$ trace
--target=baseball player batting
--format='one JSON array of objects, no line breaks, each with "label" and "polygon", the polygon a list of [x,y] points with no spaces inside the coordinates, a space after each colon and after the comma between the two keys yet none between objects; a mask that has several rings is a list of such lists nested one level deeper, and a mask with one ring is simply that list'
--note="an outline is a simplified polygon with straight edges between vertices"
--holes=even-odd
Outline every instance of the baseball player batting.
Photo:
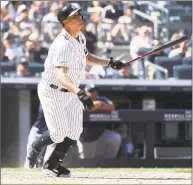
[{"label": "baseball player batting", "polygon": [[86,44],[86,40],[81,30],[84,25],[83,17],[80,12],[82,10],[72,5],[68,5],[58,12],[58,21],[62,24],[63,28],[60,34],[55,39],[51,45],[44,66],[45,68],[42,74],[42,78],[38,86],[38,95],[43,109],[48,131],[44,132],[40,138],[35,142],[33,144],[27,157],[30,164],[30,168],[33,168],[36,162],[37,157],[42,147],[49,145],[53,143],[57,143],[55,149],[48,160],[47,160],[43,166],[43,170],[46,174],[66,177],[70,177],[70,171],[61,165],[63,159],[68,150],[72,145],[75,140],[78,140],[83,130],[83,109],[90,109],[94,106],[92,100],[83,90],[79,88],[80,80],[81,75],[84,73],[86,65],[90,65],[109,66],[114,69],[119,70],[125,66],[121,61],[110,59],[103,59],[88,52],[85,45]]}]

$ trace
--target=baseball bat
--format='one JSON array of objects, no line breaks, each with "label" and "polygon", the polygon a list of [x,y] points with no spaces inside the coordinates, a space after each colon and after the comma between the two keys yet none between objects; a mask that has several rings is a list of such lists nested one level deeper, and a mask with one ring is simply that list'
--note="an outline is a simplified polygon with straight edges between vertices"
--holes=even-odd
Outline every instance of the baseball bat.
[{"label": "baseball bat", "polygon": [[139,56],[125,63],[125,66],[129,65],[130,63],[145,57],[146,56],[161,52],[162,51],[166,49],[171,47],[172,46],[176,45],[182,42],[183,42],[188,39],[188,36],[184,35],[186,36],[183,36],[179,38],[169,42],[157,47],[157,48],[154,49]]}]

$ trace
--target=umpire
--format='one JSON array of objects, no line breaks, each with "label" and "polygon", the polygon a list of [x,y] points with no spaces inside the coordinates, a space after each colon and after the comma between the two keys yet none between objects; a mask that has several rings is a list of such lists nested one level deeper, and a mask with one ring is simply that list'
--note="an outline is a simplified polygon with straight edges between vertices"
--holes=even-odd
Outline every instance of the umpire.
[{"label": "umpire", "polygon": [[91,110],[94,105],[90,97],[83,90],[79,88],[80,82],[80,78],[84,72],[86,65],[110,66],[114,69],[119,70],[125,66],[121,61],[113,60],[113,58],[109,59],[104,59],[96,56],[88,52],[86,48],[86,40],[81,30],[84,25],[83,17],[80,12],[82,10],[72,5],[68,5],[58,12],[58,21],[62,24],[63,28],[60,34],[55,39],[51,45],[44,65],[45,67],[40,83],[38,85],[38,95],[43,109],[48,131],[44,132],[40,138],[35,142],[33,144],[29,153],[28,158],[31,168],[33,168],[36,162],[37,157],[42,147],[49,145],[53,143],[57,143],[56,147],[49,159],[43,166],[44,172],[49,175],[69,177],[70,175],[70,171],[61,165],[63,159],[69,148],[70,148],[74,141],[78,140],[83,130],[83,109]]}]

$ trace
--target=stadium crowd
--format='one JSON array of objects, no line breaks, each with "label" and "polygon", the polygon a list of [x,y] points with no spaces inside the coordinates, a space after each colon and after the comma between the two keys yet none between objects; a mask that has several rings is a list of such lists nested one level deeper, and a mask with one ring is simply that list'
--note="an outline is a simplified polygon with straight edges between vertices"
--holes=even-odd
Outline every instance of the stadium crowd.
[{"label": "stadium crowd", "polygon": [[[2,76],[12,77],[33,76],[39,76],[41,71],[50,45],[53,40],[61,31],[61,27],[57,19],[57,13],[58,9],[63,7],[67,4],[72,3],[76,6],[82,7],[82,11],[85,21],[85,28],[81,31],[85,34],[87,41],[87,49],[92,53],[102,53],[105,57],[109,57],[113,55],[113,48],[119,45],[129,46],[129,51],[125,57],[115,56],[123,60],[128,60],[134,58],[140,54],[155,47],[161,43],[159,39],[155,38],[152,24],[139,23],[139,20],[133,10],[139,10],[144,12],[150,16],[154,9],[146,4],[142,5],[138,4],[134,1],[84,1],[80,2],[72,1],[54,1],[1,1],[1,27],[2,49],[4,46],[5,52],[1,56]],[[119,72],[113,71],[108,68],[95,67],[91,68],[88,66],[82,78],[106,78],[151,79],[165,79],[173,77],[180,79],[183,74],[188,74],[187,79],[191,78],[190,74],[192,61],[191,48],[191,43],[185,42],[166,51],[135,62]],[[170,39],[173,40],[187,32],[187,29],[183,29],[170,33]],[[178,2],[168,1],[158,1],[159,7],[167,8]],[[160,38],[163,33],[159,32]],[[189,6],[188,1],[185,6]]]}]

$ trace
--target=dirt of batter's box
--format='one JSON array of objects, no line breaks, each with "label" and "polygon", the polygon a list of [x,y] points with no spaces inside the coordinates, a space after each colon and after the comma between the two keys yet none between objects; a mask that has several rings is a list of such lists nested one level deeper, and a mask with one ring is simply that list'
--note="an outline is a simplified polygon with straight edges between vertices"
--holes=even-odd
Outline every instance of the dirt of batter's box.
[{"label": "dirt of batter's box", "polygon": [[5,171],[1,172],[1,184],[66,184],[121,184],[191,184],[191,173],[175,173],[153,172],[142,172],[138,173],[134,172],[135,173],[129,172],[124,172],[118,173],[117,171],[113,174],[111,170],[108,174],[108,169],[107,171],[102,173],[98,172],[72,172],[72,176],[69,178],[55,177],[50,177],[44,176],[46,175],[41,172],[32,171],[24,171],[20,172],[14,171],[7,172]]}]

